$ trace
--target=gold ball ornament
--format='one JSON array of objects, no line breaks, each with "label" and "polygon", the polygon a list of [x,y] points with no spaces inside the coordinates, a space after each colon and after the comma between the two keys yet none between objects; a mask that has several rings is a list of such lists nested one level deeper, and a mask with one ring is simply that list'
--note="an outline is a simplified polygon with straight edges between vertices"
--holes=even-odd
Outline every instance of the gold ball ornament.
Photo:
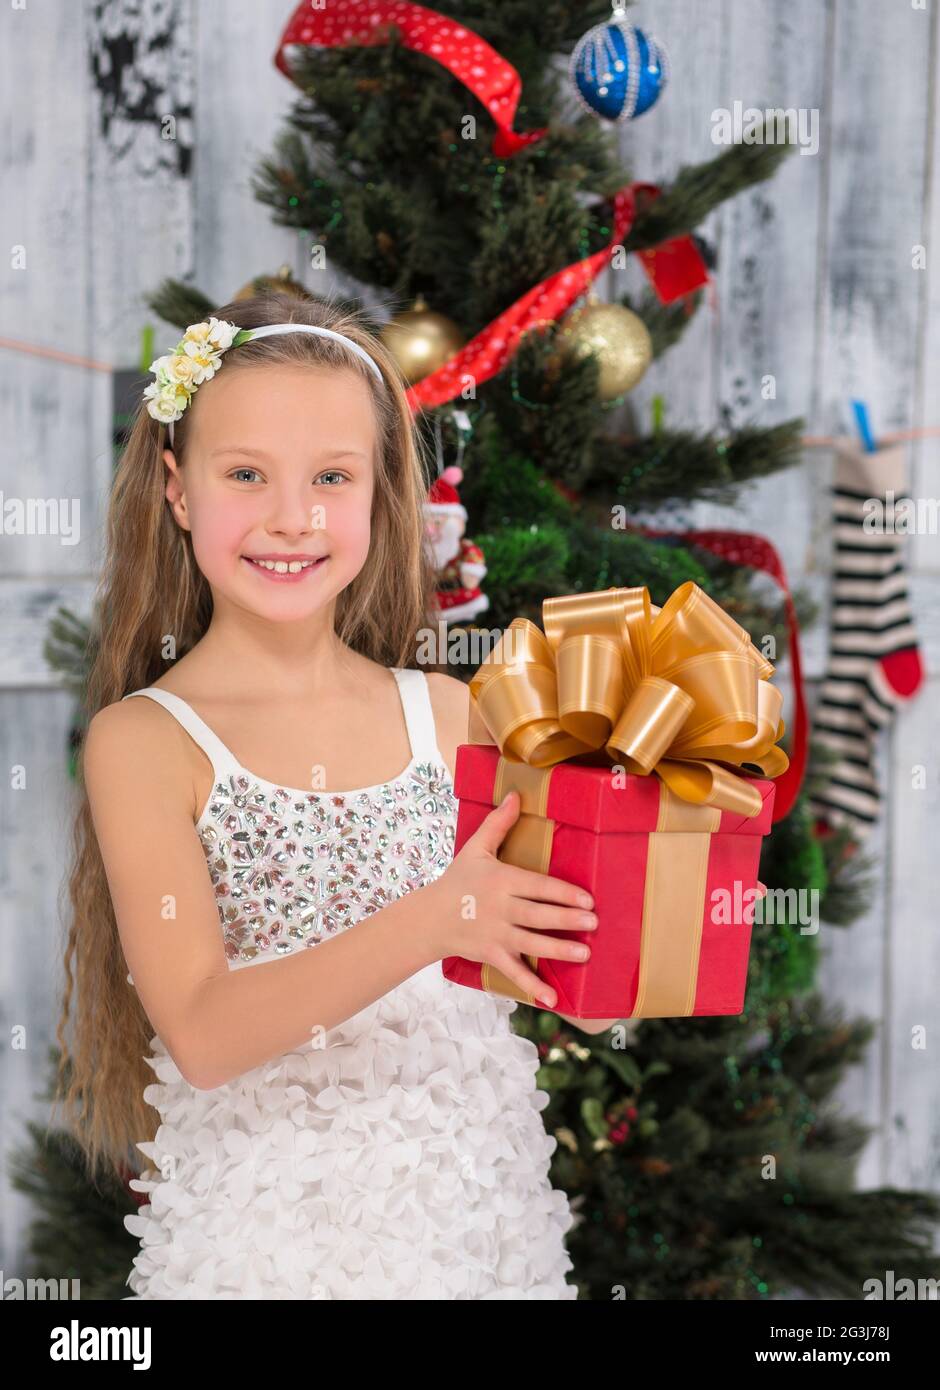
[{"label": "gold ball ornament", "polygon": [[380,336],[409,386],[421,380],[435,371],[465,345],[465,339],[455,323],[447,317],[428,308],[424,299],[419,294],[412,308],[396,316],[382,327]]},{"label": "gold ball ornament", "polygon": [[599,363],[598,395],[604,401],[613,400],[628,391],[642,379],[653,358],[653,345],[648,329],[640,317],[624,306],[594,301],[579,309],[565,319],[558,336],[564,357],[580,359],[587,355],[595,355]]},{"label": "gold ball ornament", "polygon": [[266,292],[275,291],[291,294],[300,299],[308,299],[312,297],[307,289],[294,278],[290,267],[284,263],[274,275],[262,274],[247,282],[234,296],[235,301],[247,299]]}]

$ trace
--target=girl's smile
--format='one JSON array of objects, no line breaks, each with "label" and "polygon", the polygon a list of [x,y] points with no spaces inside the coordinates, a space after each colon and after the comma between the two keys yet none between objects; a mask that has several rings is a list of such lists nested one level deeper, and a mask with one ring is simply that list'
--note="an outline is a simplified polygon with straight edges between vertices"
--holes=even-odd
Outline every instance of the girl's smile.
[{"label": "girl's smile", "polygon": [[295,556],[280,558],[257,558],[244,555],[240,557],[250,568],[263,577],[276,583],[293,583],[302,581],[307,575],[311,575],[322,568],[330,556],[321,556],[316,558]]}]

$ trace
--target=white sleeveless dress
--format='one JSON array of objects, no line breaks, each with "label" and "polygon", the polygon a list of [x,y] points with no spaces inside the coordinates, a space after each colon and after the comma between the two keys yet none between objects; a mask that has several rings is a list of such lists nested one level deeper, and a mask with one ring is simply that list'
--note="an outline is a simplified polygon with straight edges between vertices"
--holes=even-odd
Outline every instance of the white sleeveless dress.
[{"label": "white sleeveless dress", "polygon": [[[126,1283],[139,1299],[568,1300],[578,1297],[563,1236],[575,1222],[565,1193],[549,1184],[549,1163],[558,1141],[547,1134],[540,1114],[550,1097],[535,1085],[538,1049],[510,1029],[516,1002],[447,981],[438,960],[326,1034],[325,1047],[310,1042],[213,1090],[197,1090],[184,1079],[157,1035],[146,1059],[157,1079],[143,1093],[162,1119],[154,1142],[136,1145],[152,1163],[130,1187],[151,1196],[124,1224],[142,1243]],[[452,860],[457,806],[448,769],[439,751],[425,673],[394,667],[413,756],[401,774],[387,783],[340,793],[283,788],[246,771],[185,700],[153,686],[124,697],[149,696],[174,715],[214,765],[214,788],[196,825],[213,882],[229,969],[240,969],[314,946],[440,875]]]}]

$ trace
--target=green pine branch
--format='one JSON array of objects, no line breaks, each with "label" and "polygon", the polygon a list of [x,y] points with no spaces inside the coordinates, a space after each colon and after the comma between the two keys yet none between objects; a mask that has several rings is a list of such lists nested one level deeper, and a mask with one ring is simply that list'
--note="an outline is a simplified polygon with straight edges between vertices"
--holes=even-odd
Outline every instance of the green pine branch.
[{"label": "green pine branch", "polygon": [[153,293],[145,298],[145,302],[165,322],[178,326],[183,333],[190,324],[203,321],[209,316],[215,306],[213,301],[194,286],[189,285],[168,276]]},{"label": "green pine branch", "polygon": [[624,505],[633,510],[656,505],[678,497],[687,502],[698,499],[732,504],[741,486],[792,467],[802,461],[803,418],[795,418],[769,427],[748,423],[728,434],[718,431],[668,430],[642,437],[626,433],[601,435],[592,440],[588,458],[579,461],[579,470],[567,469],[566,480],[580,491],[585,500],[603,502],[605,506]]},{"label": "green pine branch", "polygon": [[688,232],[696,227],[715,209],[748,188],[775,176],[781,164],[795,149],[795,145],[780,143],[731,145],[709,162],[693,166],[683,166],[675,177],[636,219],[624,242],[625,251],[636,251],[652,247],[671,237]]}]

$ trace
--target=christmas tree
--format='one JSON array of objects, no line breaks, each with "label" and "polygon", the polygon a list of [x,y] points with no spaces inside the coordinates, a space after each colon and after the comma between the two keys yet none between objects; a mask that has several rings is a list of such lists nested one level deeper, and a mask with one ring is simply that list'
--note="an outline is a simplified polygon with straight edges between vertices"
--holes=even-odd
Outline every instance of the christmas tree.
[{"label": "christmas tree", "polygon": [[[436,494],[444,518],[467,515],[456,569],[440,590],[451,606],[449,636],[503,628],[519,615],[540,623],[543,599],[565,594],[644,585],[657,606],[688,579],[707,591],[752,637],[794,652],[794,627],[816,617],[805,596],[770,593],[759,572],[772,549],[659,524],[672,535],[652,534],[634,519],[656,508],[666,521],[696,499],[730,502],[744,485],[800,462],[801,419],[708,433],[611,423],[634,383],[702,311],[713,253],[694,230],[715,207],[776,173],[787,145],[736,144],[656,189],[631,182],[606,119],[627,103],[636,114],[668,95],[666,60],[652,42],[628,30],[624,81],[590,69],[595,46],[578,44],[585,29],[610,19],[610,4],[531,0],[441,0],[437,30],[387,22],[382,4],[355,6],[357,20],[374,13],[367,44],[329,27],[337,6],[303,10],[278,61],[301,92],[278,147],[256,170],[255,191],[276,220],[310,240],[312,294],[339,272],[370,289],[383,307],[374,320],[415,388],[417,426],[440,464],[461,467]],[[542,1060],[538,1083],[550,1094],[544,1122],[558,1140],[551,1181],[566,1190],[578,1219],[568,1241],[582,1298],[608,1298],[617,1287],[630,1299],[763,1299],[788,1293],[856,1299],[873,1268],[917,1278],[930,1272],[930,1227],[940,1207],[928,1193],[853,1190],[854,1163],[869,1133],[832,1104],[840,1078],[862,1056],[875,1025],[841,1018],[814,991],[819,937],[801,932],[796,908],[782,920],[754,924],[745,1012],[733,1017],[643,1019],[591,1037],[548,1012],[519,1007],[512,1026],[536,1043]],[[848,927],[865,900],[867,862],[846,827],[820,838],[808,802],[826,775],[827,750],[814,748],[799,794],[764,844],[759,876],[769,889],[816,890],[823,920]],[[87,1191],[63,1136],[38,1136],[46,1167],[24,1162],[20,1179],[46,1213],[36,1227],[36,1254],[79,1233],[96,1243],[105,1288],[108,1253],[114,1261],[111,1295],[120,1297],[134,1245],[118,1219],[136,1200],[130,1191]],[[578,305],[597,270],[636,255],[650,278],[647,293]],[[149,301],[163,319],[183,329],[217,302],[192,286],[168,280]],[[469,343],[477,367],[454,388],[422,389]],[[448,645],[450,672],[469,680],[480,655],[460,642]],[[63,625],[49,659],[75,665],[75,631]],[[511,318],[537,286],[541,313]],[[644,78],[631,87],[629,59],[643,54]],[[580,266],[568,291],[554,277]],[[569,79],[558,58],[573,54]]]}]

